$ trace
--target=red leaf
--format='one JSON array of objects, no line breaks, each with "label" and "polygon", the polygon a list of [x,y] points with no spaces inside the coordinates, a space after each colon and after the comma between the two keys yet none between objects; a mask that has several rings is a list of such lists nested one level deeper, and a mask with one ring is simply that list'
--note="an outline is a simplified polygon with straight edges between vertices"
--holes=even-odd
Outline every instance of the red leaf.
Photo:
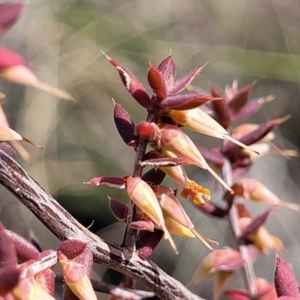
[{"label": "red leaf", "polygon": [[277,255],[276,261],[276,265],[274,281],[275,286],[278,297],[285,296],[294,297],[295,299],[299,299],[299,293],[297,283],[292,270],[290,266],[287,263],[287,262],[278,256]]},{"label": "red leaf", "polygon": [[239,89],[233,98],[228,100],[228,104],[230,109],[234,111],[238,111],[240,109],[246,104],[248,100],[252,89],[254,85],[255,84],[252,84]]},{"label": "red leaf", "polygon": [[221,125],[226,129],[228,128],[231,122],[230,117],[229,111],[225,100],[223,99],[221,94],[216,88],[212,87],[211,88],[211,94],[213,97],[220,98],[220,100],[218,101],[214,101],[211,103],[214,111],[215,113],[215,118],[219,123]]},{"label": "red leaf", "polygon": [[230,289],[225,292],[226,297],[231,300],[250,300],[250,297],[248,292],[244,290],[240,289]]},{"label": "red leaf", "polygon": [[185,94],[183,95],[169,96],[159,103],[160,107],[163,108],[171,108],[175,110],[183,110],[192,109],[197,107],[207,102],[214,100],[219,100],[207,94]]},{"label": "red leaf", "polygon": [[128,209],[128,207],[124,204],[116,200],[109,197],[108,196],[109,200],[109,207],[114,216],[120,221],[125,221],[127,217]]},{"label": "red leaf", "polygon": [[148,74],[147,76],[148,82],[153,91],[159,100],[162,100],[166,98],[168,94],[167,91],[167,89],[164,77],[161,71],[153,65],[151,63],[149,70],[148,69]]},{"label": "red leaf", "polygon": [[24,6],[24,2],[15,2],[11,3],[1,3],[0,6],[0,35],[3,31],[7,30],[10,27],[17,21]]},{"label": "red leaf", "polygon": [[87,243],[79,240],[75,240],[73,239],[71,240],[67,240],[62,242],[59,246],[57,250],[57,251],[61,251],[68,259],[73,259],[82,253],[85,249],[87,245]]},{"label": "red leaf", "polygon": [[241,234],[242,237],[246,237],[256,232],[259,228],[261,226],[266,222],[271,213],[275,211],[276,208],[277,210],[277,206],[274,206],[256,217],[252,219],[251,223],[245,228],[243,230]]},{"label": "red leaf", "polygon": [[174,61],[172,57],[172,55],[168,55],[158,66],[157,68],[162,74],[163,75],[166,86],[168,92],[170,91],[173,85],[175,76],[176,74],[176,69]]},{"label": "red leaf", "polygon": [[152,103],[150,98],[145,89],[142,85],[132,73],[126,68],[117,61],[114,59],[108,56],[102,51],[103,55],[104,54],[108,60],[118,71],[122,81],[125,87],[134,99],[142,106],[148,109],[152,108]]},{"label": "red leaf", "polygon": [[202,70],[204,67],[205,66],[194,69],[182,77],[175,81],[175,82],[170,92],[171,95],[177,94],[178,93],[185,89],[194,79]]},{"label": "red leaf", "polygon": [[17,265],[13,266],[11,265],[9,266],[1,267],[0,270],[0,296],[4,296],[8,293],[12,291],[17,285],[19,280],[19,276],[21,272],[22,271],[15,266]]},{"label": "red leaf", "polygon": [[0,48],[0,70],[1,72],[4,68],[5,69],[16,66],[21,66],[19,65],[25,66],[27,65],[26,61],[18,54],[12,51],[5,48]]},{"label": "red leaf", "polygon": [[113,113],[114,117],[114,121],[118,131],[121,137],[126,144],[130,146],[135,146],[136,144],[136,137],[134,133],[134,131],[135,125],[130,116],[128,112],[120,105],[114,102],[114,109]]}]

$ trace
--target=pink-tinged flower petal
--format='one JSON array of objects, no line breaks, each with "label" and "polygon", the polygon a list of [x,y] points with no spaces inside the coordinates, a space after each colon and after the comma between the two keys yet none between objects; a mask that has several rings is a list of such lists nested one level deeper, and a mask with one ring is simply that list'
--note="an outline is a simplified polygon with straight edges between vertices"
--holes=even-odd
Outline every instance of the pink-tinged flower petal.
[{"label": "pink-tinged flower petal", "polygon": [[12,291],[17,285],[18,283],[21,270],[16,267],[18,266],[8,265],[7,266],[1,267],[0,270],[0,296],[4,296],[8,293]]},{"label": "pink-tinged flower petal", "polygon": [[168,94],[168,93],[164,77],[161,71],[152,64],[151,64],[149,68],[147,76],[148,82],[153,91],[156,96],[158,100],[162,100],[166,98]]},{"label": "pink-tinged flower petal", "polygon": [[175,81],[171,90],[170,89],[170,94],[172,95],[180,93],[183,90],[191,83],[198,74],[202,71],[205,66],[204,64],[204,66],[197,68],[194,69],[182,77]]},{"label": "pink-tinged flower petal", "polygon": [[64,278],[68,286],[77,297],[82,300],[98,300],[93,289],[91,282],[88,277],[82,265],[82,264],[69,260],[60,252],[58,252],[59,261],[62,266]]},{"label": "pink-tinged flower petal", "polygon": [[56,275],[54,271],[50,268],[47,269],[35,275],[35,279],[38,284],[47,291],[50,295],[54,295],[55,289],[55,277]]},{"label": "pink-tinged flower petal", "polygon": [[277,294],[275,288],[275,286],[268,283],[265,279],[261,278],[256,278],[255,281],[255,285],[257,293],[257,299],[260,300],[272,300],[277,299]]},{"label": "pink-tinged flower petal", "polygon": [[259,111],[263,104],[271,101],[275,98],[271,95],[272,96],[257,98],[259,99],[253,99],[244,105],[243,107],[236,111],[231,111],[231,117],[232,121],[235,121],[248,118],[254,114]]},{"label": "pink-tinged flower petal", "polygon": [[121,137],[125,143],[129,146],[136,146],[136,135],[135,137],[134,131],[135,125],[131,118],[129,114],[121,105],[114,102],[114,109],[113,113],[114,117],[114,121],[117,129]]},{"label": "pink-tinged flower petal", "polygon": [[234,274],[234,272],[222,271],[221,271],[216,274],[214,285],[214,299],[219,299],[219,298],[224,290],[225,287]]},{"label": "pink-tinged flower petal", "polygon": [[204,280],[217,272],[224,271],[228,272],[232,272],[236,270],[242,266],[244,262],[239,252],[231,248],[226,248],[224,249],[217,249],[210,253],[204,258],[194,274],[191,283],[188,285],[195,285],[200,283]]},{"label": "pink-tinged flower petal", "polygon": [[0,6],[0,34],[1,34],[6,30],[12,26],[19,18],[22,10],[24,6],[24,2],[13,2],[11,3],[1,3]]},{"label": "pink-tinged flower petal", "polygon": [[181,95],[169,96],[162,100],[159,104],[161,108],[171,108],[175,110],[187,110],[195,108],[210,101],[214,100],[218,101],[218,98],[215,98],[207,94],[199,95],[201,94],[185,94]]},{"label": "pink-tinged flower petal", "polygon": [[111,187],[119,189],[124,189],[125,187],[125,181],[123,178],[119,177],[113,177],[104,176],[100,177],[95,177],[90,180],[91,181],[85,182],[83,183],[86,184],[95,185],[97,186],[102,185]]},{"label": "pink-tinged flower petal", "polygon": [[164,231],[166,237],[169,241],[175,253],[179,253],[174,242],[165,225],[162,211],[156,196],[154,192],[148,184],[139,177],[128,177],[126,181],[126,190],[129,197],[141,210],[144,213],[160,228]]},{"label": "pink-tinged flower petal", "polygon": [[20,279],[18,285],[14,288],[12,293],[13,293],[15,300],[56,300],[38,283],[37,283],[33,276],[29,277],[28,277]]},{"label": "pink-tinged flower petal", "polygon": [[247,199],[267,204],[278,205],[287,207],[291,209],[298,210],[300,209],[299,205],[296,204],[283,201],[279,198],[260,182],[254,179],[248,178],[244,178],[237,182],[243,187],[244,191],[243,192],[243,196]]},{"label": "pink-tinged flower petal", "polygon": [[171,89],[173,85],[176,73],[176,69],[174,59],[173,61],[172,55],[168,55],[158,66],[157,68],[162,74],[164,78],[165,84],[169,95],[169,92]]},{"label": "pink-tinged flower petal", "polygon": [[71,239],[73,240],[67,240],[62,242],[59,246],[57,250],[58,251],[62,252],[68,259],[73,259],[77,256],[81,254],[83,252],[87,245],[87,243],[79,240],[77,240]]},{"label": "pink-tinged flower petal", "polygon": [[211,102],[215,115],[215,117],[217,121],[220,125],[226,129],[228,128],[231,122],[229,111],[228,107],[225,100],[223,99],[221,94],[216,88],[212,87],[211,88],[211,95],[216,98],[220,98],[220,100]]},{"label": "pink-tinged flower petal", "polygon": [[250,300],[250,297],[248,291],[240,289],[230,289],[225,292],[226,297],[230,300]]},{"label": "pink-tinged flower petal", "polygon": [[0,142],[16,140],[21,140],[23,139],[22,136],[15,131],[8,127],[9,126],[0,125]]},{"label": "pink-tinged flower petal", "polygon": [[145,231],[141,231],[139,232],[137,241],[136,246],[137,252],[140,258],[145,259],[149,257],[152,253],[162,238],[164,233],[162,230],[155,229],[154,232]]},{"label": "pink-tinged flower petal", "polygon": [[18,259],[22,262],[24,262],[30,259],[38,259],[40,253],[32,243],[23,237],[16,233],[12,231],[5,229],[6,234],[11,238],[15,246],[16,251]]},{"label": "pink-tinged flower petal", "polygon": [[274,282],[276,290],[278,297],[287,296],[292,297],[295,299],[300,299],[299,294],[297,282],[291,268],[287,263],[287,262],[278,256],[277,255],[276,262],[276,267],[275,271]]},{"label": "pink-tinged flower petal", "polygon": [[225,129],[216,121],[205,112],[199,108],[195,108],[188,110],[175,110],[169,109],[168,114],[176,123],[180,124],[189,129],[197,132],[203,134],[217,138],[221,139],[225,139],[240,146],[241,147],[251,151],[252,149],[236,140],[230,136],[226,129]]},{"label": "pink-tinged flower petal", "polygon": [[1,47],[0,50],[0,72],[2,72],[7,69],[18,66],[26,66],[27,64],[23,57],[22,57],[18,54],[10,50]]},{"label": "pink-tinged flower petal", "polygon": [[254,83],[251,83],[253,84],[244,87],[238,90],[237,91],[235,95],[230,99],[227,100],[228,105],[231,110],[233,111],[237,111],[243,107],[247,102],[250,96],[250,94],[254,85]]},{"label": "pink-tinged flower petal", "polygon": [[242,237],[246,237],[249,235],[256,233],[259,228],[266,222],[269,217],[277,208],[278,207],[274,206],[261,214],[252,219],[252,220],[243,230],[241,234]]},{"label": "pink-tinged flower petal", "polygon": [[162,146],[165,150],[173,152],[176,156],[182,157],[189,161],[190,164],[194,164],[199,167],[208,170],[224,187],[230,191],[232,191],[231,189],[223,180],[207,163],[197,148],[188,136],[180,130],[177,126],[171,125],[163,125],[160,127],[161,131],[161,135],[160,142]]},{"label": "pink-tinged flower petal", "polygon": [[125,87],[131,95],[139,104],[147,109],[151,109],[152,105],[153,105],[151,99],[142,85],[132,73],[126,68],[117,61],[114,59],[108,56],[102,51],[101,51],[105,56],[107,59],[117,70]]},{"label": "pink-tinged flower petal", "polygon": [[127,219],[128,209],[127,205],[124,204],[116,200],[109,197],[108,196],[109,200],[109,207],[114,216],[120,221],[124,221]]}]

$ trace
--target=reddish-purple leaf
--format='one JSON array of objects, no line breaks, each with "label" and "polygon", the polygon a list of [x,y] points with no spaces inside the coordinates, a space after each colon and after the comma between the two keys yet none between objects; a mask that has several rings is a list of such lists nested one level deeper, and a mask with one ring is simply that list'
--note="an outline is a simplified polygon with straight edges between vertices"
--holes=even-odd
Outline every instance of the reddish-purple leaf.
[{"label": "reddish-purple leaf", "polygon": [[211,95],[216,98],[220,98],[220,100],[211,102],[211,104],[213,108],[215,114],[215,118],[218,123],[226,129],[228,128],[231,122],[230,117],[229,111],[225,100],[223,99],[221,94],[216,88],[212,87],[211,88]]},{"label": "reddish-purple leaf", "polygon": [[241,233],[241,237],[246,238],[248,235],[255,234],[260,227],[266,222],[271,213],[275,211],[276,208],[277,210],[277,206],[273,206],[275,207],[272,207],[261,214],[260,214],[254,218],[252,218],[252,221],[244,228],[243,229]]},{"label": "reddish-purple leaf", "polygon": [[73,259],[79,255],[83,252],[87,245],[87,243],[79,240],[75,240],[73,239],[71,240],[67,240],[62,242],[59,246],[57,250],[57,251],[61,251],[68,259]]},{"label": "reddish-purple leaf", "polygon": [[95,177],[90,180],[91,181],[85,182],[84,183],[84,184],[97,185],[95,186],[103,185],[119,189],[124,189],[125,187],[125,181],[123,178],[119,177],[112,177],[104,176],[102,177]]},{"label": "reddish-purple leaf", "polygon": [[173,85],[175,76],[176,74],[176,69],[174,61],[172,57],[172,55],[168,55],[158,66],[157,68],[162,74],[163,75],[166,86],[168,92],[170,91]]},{"label": "reddish-purple leaf", "polygon": [[0,150],[4,152],[9,156],[14,159],[16,158],[16,153],[14,149],[7,143],[5,142],[1,142],[0,145]]},{"label": "reddish-purple leaf", "polygon": [[254,85],[255,84],[251,84],[251,85],[246,86],[238,90],[234,97],[232,99],[228,99],[228,105],[230,109],[234,111],[238,111],[240,109],[246,104],[248,100],[252,89]]},{"label": "reddish-purple leaf", "polygon": [[[288,119],[289,119],[289,115],[288,117],[280,118],[270,121],[268,121],[262,124],[255,130],[244,136],[238,140],[240,142],[246,145],[250,145],[255,143],[263,138],[273,129],[284,122]],[[224,148],[224,152],[233,152],[238,150],[242,148],[241,147],[235,144],[231,143],[227,143]]]},{"label": "reddish-purple leaf", "polygon": [[92,275],[93,263],[93,255],[91,251],[87,246],[82,253],[81,253],[73,259],[71,260],[77,263],[82,264],[83,267],[85,272],[90,279]]},{"label": "reddish-purple leaf", "polygon": [[170,95],[174,95],[177,94],[186,88],[194,79],[202,70],[204,67],[205,66],[197,68],[196,68],[191,71],[182,77],[175,81],[172,88],[170,92]]},{"label": "reddish-purple leaf", "polygon": [[221,167],[224,163],[224,158],[219,149],[217,148],[208,149],[200,146],[197,146],[197,147],[202,155],[205,159],[207,161],[219,167]]},{"label": "reddish-purple leaf", "polygon": [[166,175],[162,170],[154,168],[152,168],[144,174],[143,173],[142,179],[147,182],[151,182],[152,184],[157,185],[161,184],[164,179]]},{"label": "reddish-purple leaf", "polygon": [[228,215],[228,211],[214,204],[214,203],[210,201],[211,202],[206,202],[206,203],[200,206],[198,205],[194,205],[196,208],[205,213],[213,217],[224,219],[226,219]]},{"label": "reddish-purple leaf", "polygon": [[203,104],[213,100],[219,100],[207,94],[199,95],[201,94],[185,94],[183,95],[169,96],[159,103],[160,107],[163,108],[171,108],[175,110],[183,110],[192,109],[197,107]]},{"label": "reddish-purple leaf", "polygon": [[0,34],[2,33],[14,24],[18,19],[24,6],[24,2],[13,2],[11,3],[1,3],[0,6]]},{"label": "reddish-purple leaf", "polygon": [[25,60],[18,54],[10,50],[1,47],[0,50],[0,72],[5,69],[6,69],[17,66],[26,66],[27,64]]},{"label": "reddish-purple leaf", "polygon": [[5,229],[6,234],[11,238],[15,246],[16,251],[18,259],[22,262],[24,262],[30,259],[38,259],[40,253],[36,247],[29,241],[15,232]]},{"label": "reddish-purple leaf", "polygon": [[167,89],[167,88],[164,77],[161,71],[152,64],[151,64],[149,68],[147,76],[148,82],[153,91],[157,97],[157,99],[162,100],[166,98],[168,94]]},{"label": "reddish-purple leaf", "polygon": [[130,146],[136,146],[136,137],[134,133],[134,131],[135,125],[130,116],[128,112],[119,104],[114,102],[114,109],[113,113],[114,117],[114,121],[118,131],[121,137],[126,144]]},{"label": "reddish-purple leaf", "polygon": [[12,291],[17,285],[19,280],[19,275],[20,277],[21,270],[17,268],[17,266],[8,265],[0,268],[0,296],[4,296],[8,293]]},{"label": "reddish-purple leaf", "polygon": [[124,204],[116,200],[109,197],[108,196],[109,200],[109,207],[113,215],[120,221],[124,221],[127,219],[128,209],[127,205]]},{"label": "reddish-purple leaf", "polygon": [[148,159],[141,162],[140,163],[141,166],[149,166],[162,167],[162,166],[166,167],[170,166],[169,167],[180,165],[183,164],[187,164],[188,162],[186,159],[177,157],[171,158],[172,157],[167,158],[163,158],[162,157],[158,158]]},{"label": "reddish-purple leaf", "polygon": [[137,244],[136,242],[136,247],[138,254],[140,258],[145,259],[149,257],[152,253],[162,238],[164,234],[164,232],[160,230],[156,229],[155,228],[154,232],[144,231],[140,231],[138,237]]},{"label": "reddish-purple leaf", "polygon": [[294,299],[300,299],[297,283],[292,270],[290,266],[287,263],[287,262],[278,256],[276,258],[276,267],[275,271],[274,282],[276,290],[278,297],[285,296],[294,297]]},{"label": "reddish-purple leaf", "polygon": [[148,109],[152,108],[152,103],[150,98],[145,89],[142,85],[133,74],[116,60],[108,56],[102,51],[102,52],[106,57],[108,60],[118,71],[122,81],[125,87],[134,99],[142,106]]},{"label": "reddish-purple leaf", "polygon": [[235,121],[248,118],[249,117],[256,113],[260,109],[263,104],[272,100],[273,100],[273,96],[270,96],[265,98],[263,97],[256,99],[254,99],[245,104],[243,107],[236,111],[231,111],[231,117],[232,121]]}]

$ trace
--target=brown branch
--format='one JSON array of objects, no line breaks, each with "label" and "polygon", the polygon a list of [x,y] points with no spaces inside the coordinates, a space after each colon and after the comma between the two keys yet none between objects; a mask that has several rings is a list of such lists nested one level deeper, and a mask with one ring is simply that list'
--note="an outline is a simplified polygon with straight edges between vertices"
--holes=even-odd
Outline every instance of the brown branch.
[{"label": "brown branch", "polygon": [[88,243],[88,246],[93,254],[95,262],[118,271],[136,280],[141,284],[148,287],[152,291],[161,299],[186,299],[197,300],[202,299],[185,288],[181,283],[165,273],[157,265],[150,261],[140,259],[136,253],[119,247],[111,243],[104,240],[92,233],[77,221],[65,210],[59,205],[57,201],[40,186],[22,167],[4,152],[0,149],[0,183],[9,190],[55,235],[61,240],[72,239],[77,239]]}]

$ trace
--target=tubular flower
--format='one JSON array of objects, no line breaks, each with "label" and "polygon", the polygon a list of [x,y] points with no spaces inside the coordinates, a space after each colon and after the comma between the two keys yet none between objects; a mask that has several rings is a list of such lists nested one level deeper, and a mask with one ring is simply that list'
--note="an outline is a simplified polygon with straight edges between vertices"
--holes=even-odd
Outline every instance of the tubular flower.
[{"label": "tubular flower", "polygon": [[167,124],[165,124],[160,126],[160,135],[158,143],[158,147],[164,148],[162,150],[167,150],[173,152],[174,154],[186,159],[188,163],[193,164],[203,169],[207,170],[228,190],[232,192],[232,190],[214,170],[210,167],[197,148],[190,138],[184,133],[176,126]]},{"label": "tubular flower", "polygon": [[129,176],[126,180],[126,190],[129,197],[140,209],[144,213],[161,229],[164,231],[166,239],[168,239],[175,253],[178,253],[176,246],[167,228],[166,227],[162,211],[157,198],[154,192],[150,186],[144,181],[139,177],[131,177]]},{"label": "tubular flower", "polygon": [[201,109],[197,107],[193,109],[187,110],[175,110],[169,109],[168,114],[176,123],[180,124],[189,129],[197,132],[203,134],[217,138],[221,139],[225,139],[234,143],[246,149],[254,151],[250,148],[229,135],[228,131],[225,129],[216,121],[205,112]]},{"label": "tubular flower", "polygon": [[[168,167],[160,167],[160,169],[170,177],[179,185],[183,188],[181,195],[182,197],[187,199],[187,198],[191,197],[194,203],[198,205],[202,205],[208,201],[210,200],[211,196],[210,191],[207,189],[196,183],[196,182],[189,179],[183,167],[184,166],[179,165],[178,166]],[[173,153],[169,151],[165,151],[163,155],[169,157],[175,157],[177,156]]]}]

